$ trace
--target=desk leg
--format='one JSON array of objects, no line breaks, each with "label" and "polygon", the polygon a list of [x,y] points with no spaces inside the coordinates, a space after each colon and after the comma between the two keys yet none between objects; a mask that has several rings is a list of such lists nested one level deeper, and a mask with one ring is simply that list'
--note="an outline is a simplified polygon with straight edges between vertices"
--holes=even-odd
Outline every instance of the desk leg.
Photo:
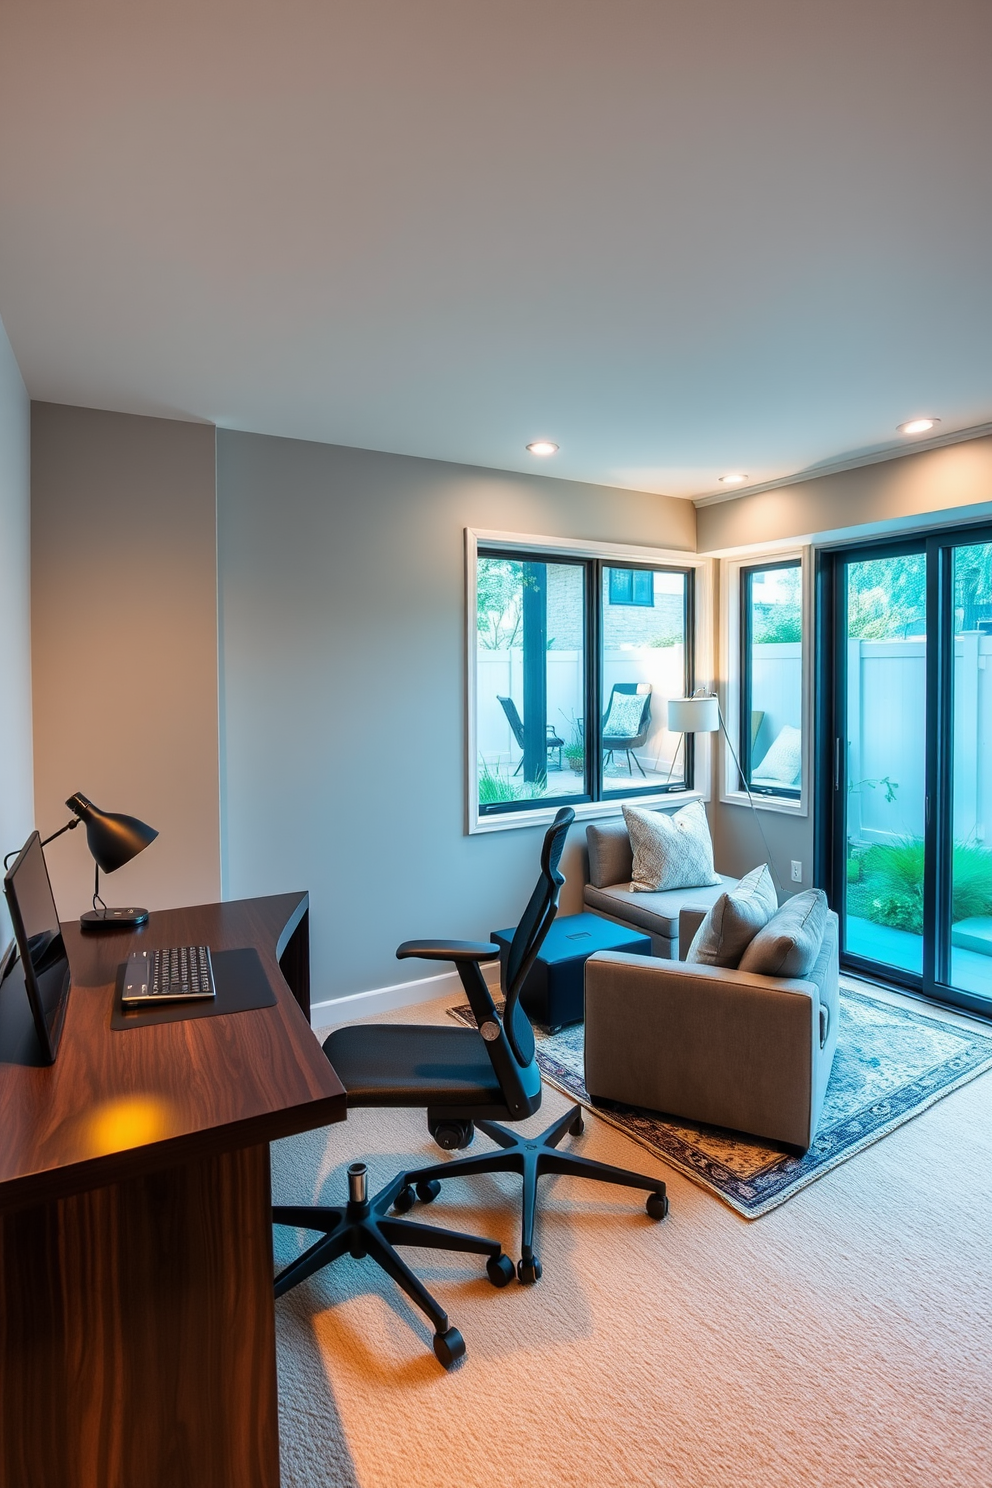
[{"label": "desk leg", "polygon": [[2,1488],[236,1488],[279,1488],[279,1470],[268,1146],[260,1146],[204,1158],[32,1209],[13,1212],[0,1219],[0,1472]]}]

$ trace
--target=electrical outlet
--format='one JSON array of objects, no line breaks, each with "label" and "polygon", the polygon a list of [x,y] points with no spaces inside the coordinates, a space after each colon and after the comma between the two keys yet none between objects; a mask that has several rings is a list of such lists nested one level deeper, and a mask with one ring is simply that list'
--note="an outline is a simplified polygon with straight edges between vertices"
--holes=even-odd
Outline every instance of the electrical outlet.
[{"label": "electrical outlet", "polygon": [[791,881],[797,883],[802,883],[802,862],[797,860],[791,860]]}]

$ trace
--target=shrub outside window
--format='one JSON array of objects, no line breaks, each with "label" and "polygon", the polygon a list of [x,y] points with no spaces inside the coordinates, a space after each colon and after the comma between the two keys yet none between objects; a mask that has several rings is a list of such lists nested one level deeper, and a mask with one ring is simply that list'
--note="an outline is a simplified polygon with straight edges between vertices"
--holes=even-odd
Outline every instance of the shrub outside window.
[{"label": "shrub outside window", "polygon": [[667,700],[691,690],[690,651],[693,570],[646,564],[615,566],[602,559],[479,546],[476,567],[476,787],[480,817],[557,805],[682,790],[691,786],[692,752],[681,747],[684,737],[667,731]]},{"label": "shrub outside window", "polygon": [[802,568],[798,560],[741,569],[741,667],[740,762],[745,781],[753,794],[798,799],[802,792],[802,707],[803,699]]}]

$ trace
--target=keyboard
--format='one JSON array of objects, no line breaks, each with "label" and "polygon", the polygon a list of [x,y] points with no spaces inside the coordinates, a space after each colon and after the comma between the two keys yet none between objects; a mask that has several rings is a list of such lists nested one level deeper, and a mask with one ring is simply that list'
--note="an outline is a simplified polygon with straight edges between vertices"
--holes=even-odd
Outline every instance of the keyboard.
[{"label": "keyboard", "polygon": [[122,995],[122,1005],[132,1008],[165,1002],[181,1002],[215,997],[216,993],[209,946],[181,946],[168,948],[136,951],[130,955],[126,967]]}]

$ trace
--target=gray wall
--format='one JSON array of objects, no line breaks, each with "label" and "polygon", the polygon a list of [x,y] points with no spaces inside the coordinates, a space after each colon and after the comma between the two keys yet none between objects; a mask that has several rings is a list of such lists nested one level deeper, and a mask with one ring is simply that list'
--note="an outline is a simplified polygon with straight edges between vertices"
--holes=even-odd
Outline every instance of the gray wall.
[{"label": "gray wall", "polygon": [[[0,856],[21,845],[34,826],[31,702],[30,608],[30,403],[4,328],[0,322],[0,638]],[[0,895],[0,953],[12,934],[5,903]]]},{"label": "gray wall", "polygon": [[[434,934],[471,938],[516,921],[536,877],[539,828],[465,836],[465,618],[463,531],[464,527],[694,549],[695,515],[690,503],[627,491],[230,431],[218,431],[218,515],[221,660],[223,883],[230,898],[305,886],[312,894],[313,996],[316,1001],[421,977],[448,968],[394,960],[395,946],[405,938]],[[565,909],[578,907],[581,890],[580,831],[566,857]]]},{"label": "gray wall", "polygon": [[713,553],[781,539],[822,537],[861,528],[866,537],[875,529],[929,514],[943,514],[949,520],[967,520],[971,507],[974,520],[986,516],[992,502],[992,439],[991,435],[936,449],[918,451],[893,459],[698,508],[697,517],[697,544],[700,552]]},{"label": "gray wall", "polygon": [[[216,900],[220,891],[218,798],[215,461],[214,429],[210,426],[38,403],[32,409],[32,589],[36,818],[44,835],[68,820],[64,799],[77,788],[106,809],[130,813],[159,828],[160,836],[145,852],[103,882],[107,903],[143,903],[153,908]],[[54,843],[46,853],[60,911],[67,919],[89,906],[94,865],[81,830]]]}]

